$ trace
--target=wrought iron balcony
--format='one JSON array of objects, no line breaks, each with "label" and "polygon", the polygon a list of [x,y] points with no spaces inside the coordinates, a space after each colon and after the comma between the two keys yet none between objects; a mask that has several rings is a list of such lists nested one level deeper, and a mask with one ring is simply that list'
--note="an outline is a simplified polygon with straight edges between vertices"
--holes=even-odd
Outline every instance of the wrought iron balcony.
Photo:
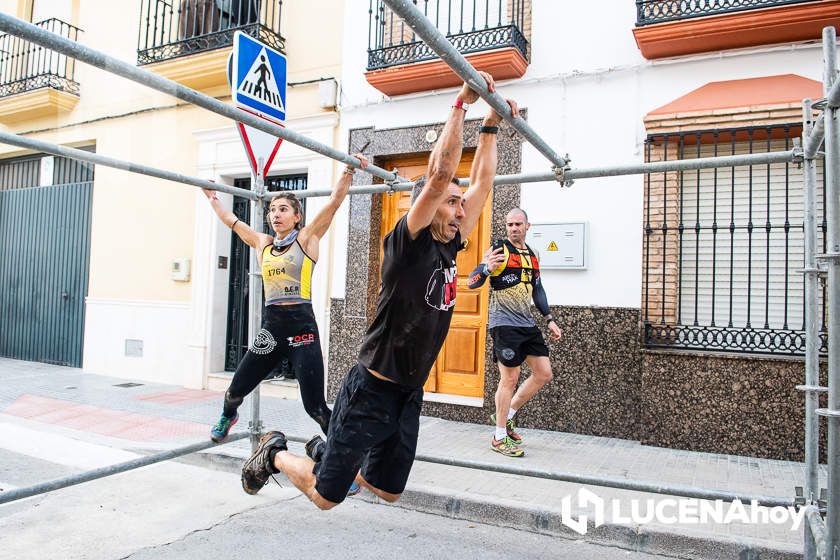
[{"label": "wrought iron balcony", "polygon": [[637,27],[661,23],[708,16],[719,15],[749,10],[820,1],[818,0],[636,0],[637,10]]},{"label": "wrought iron balcony", "polygon": [[[13,35],[3,34],[0,38],[0,97],[22,93],[42,88],[50,88],[75,95],[79,94],[79,85],[74,80],[74,60],[47,48],[37,45]],[[78,39],[79,29],[56,18],[51,18],[35,24],[40,27],[74,41]]]},{"label": "wrought iron balcony", "polygon": [[[461,53],[466,54],[508,47],[513,47],[519,50],[524,58],[528,60],[528,42],[525,35],[526,7],[527,0],[416,0],[417,6],[453,44]],[[399,65],[436,59],[437,55],[381,0],[371,0],[369,7],[369,26],[368,71]]]},{"label": "wrought iron balcony", "polygon": [[279,32],[283,0],[141,0],[141,19],[138,43],[138,65],[144,65],[230,46],[236,31],[241,30],[280,51],[284,51],[284,39]]}]

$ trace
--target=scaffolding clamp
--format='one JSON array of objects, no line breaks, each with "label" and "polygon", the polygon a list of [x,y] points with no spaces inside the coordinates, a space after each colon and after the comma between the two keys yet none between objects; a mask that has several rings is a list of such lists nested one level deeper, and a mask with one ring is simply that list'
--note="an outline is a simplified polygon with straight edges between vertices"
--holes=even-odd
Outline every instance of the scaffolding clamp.
[{"label": "scaffolding clamp", "polygon": [[798,138],[793,139],[796,141],[792,149],[792,163],[799,165],[803,164],[804,158],[804,150]]},{"label": "scaffolding clamp", "polygon": [[559,183],[564,187],[571,187],[575,181],[573,179],[565,177],[565,173],[571,169],[569,162],[571,161],[568,154],[566,154],[565,159],[566,163],[562,166],[553,166],[552,170],[555,176],[555,180]]},{"label": "scaffolding clamp", "polygon": [[384,182],[388,186],[388,190],[384,192],[386,192],[389,198],[396,192],[395,185],[399,180],[398,168],[394,168],[390,171],[393,173],[393,178]]}]

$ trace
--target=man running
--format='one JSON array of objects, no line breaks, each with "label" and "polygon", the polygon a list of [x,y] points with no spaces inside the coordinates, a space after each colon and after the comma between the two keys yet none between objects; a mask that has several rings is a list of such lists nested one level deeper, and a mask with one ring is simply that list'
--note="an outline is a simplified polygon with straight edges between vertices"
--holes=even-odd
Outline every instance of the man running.
[{"label": "man running", "polygon": [[[492,290],[489,308],[489,322],[495,355],[500,372],[500,381],[495,397],[496,413],[490,416],[495,426],[495,432],[490,444],[491,449],[508,457],[522,457],[525,453],[519,446],[523,440],[515,430],[514,416],[552,377],[548,347],[531,314],[530,305],[532,299],[539,312],[547,319],[551,340],[560,340],[562,332],[550,313],[546,295],[540,280],[538,256],[524,241],[530,225],[525,211],[515,207],[506,216],[507,239],[494,241],[481,264],[470,274],[468,288],[478,289],[489,276]],[[533,372],[514,394],[524,360]]]},{"label": "man running", "polygon": [[[454,177],[462,153],[464,120],[468,106],[479,98],[465,83],[456,99],[440,137],[432,151],[425,177],[417,181],[410,210],[384,239],[380,289],[376,314],[363,342],[358,363],[346,374],[338,394],[326,442],[317,437],[306,444],[307,458],[288,453],[285,435],[277,431],[268,432],[242,470],[243,489],[251,495],[259,491],[273,473],[282,471],[318,508],[329,509],[343,501],[354,479],[389,503],[398,500],[404,489],[415,455],[424,384],[446,337],[455,303],[456,255],[477,222],[493,182],[496,165],[496,137],[494,132],[481,132],[470,176],[470,187],[464,195]],[[492,110],[484,120],[484,126],[497,131],[500,116]],[[482,73],[490,92],[496,89],[491,75]],[[519,114],[515,104],[509,101],[514,115]]]}]

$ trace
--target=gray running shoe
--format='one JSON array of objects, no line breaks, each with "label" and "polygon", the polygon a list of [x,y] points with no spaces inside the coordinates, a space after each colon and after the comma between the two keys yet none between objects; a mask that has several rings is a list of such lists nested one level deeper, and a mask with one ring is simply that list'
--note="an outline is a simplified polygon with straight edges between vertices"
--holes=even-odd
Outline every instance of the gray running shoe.
[{"label": "gray running shoe", "polygon": [[274,472],[271,464],[270,453],[273,449],[283,450],[287,450],[287,441],[285,436],[282,432],[276,431],[268,431],[260,440],[257,448],[249,459],[243,465],[241,476],[242,485],[245,492],[252,495],[257,494],[259,490],[263,487]]}]

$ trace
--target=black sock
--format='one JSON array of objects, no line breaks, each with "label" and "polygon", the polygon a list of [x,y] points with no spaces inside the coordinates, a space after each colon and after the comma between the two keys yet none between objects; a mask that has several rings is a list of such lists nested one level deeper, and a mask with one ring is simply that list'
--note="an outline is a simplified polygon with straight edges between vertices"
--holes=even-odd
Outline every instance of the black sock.
[{"label": "black sock", "polygon": [[275,457],[278,452],[286,450],[278,447],[274,447],[269,452],[269,467],[272,473],[279,473],[280,471],[275,466],[274,461]]}]

